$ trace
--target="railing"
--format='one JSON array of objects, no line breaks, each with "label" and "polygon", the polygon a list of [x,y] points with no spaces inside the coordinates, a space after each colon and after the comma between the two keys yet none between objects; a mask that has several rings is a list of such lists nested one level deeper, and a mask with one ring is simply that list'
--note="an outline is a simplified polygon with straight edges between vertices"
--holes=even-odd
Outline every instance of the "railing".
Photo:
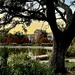
[{"label": "railing", "polygon": [[10,48],[21,49],[19,48],[31,49],[37,49],[35,48],[39,49],[43,49],[52,50],[53,48],[54,47],[50,47],[46,46],[48,47],[44,46],[0,46],[0,48],[4,48],[5,47]]},{"label": "railing", "polygon": [[[5,47],[9,49],[15,49],[13,50],[18,49],[41,49],[46,50],[51,52],[53,48],[51,45],[51,47],[47,46],[0,46],[0,48],[4,48]],[[49,56],[45,54],[46,55],[36,55],[36,52],[34,56],[30,56],[32,60],[34,59],[35,60],[39,59],[41,63],[44,62],[48,62],[48,60]],[[45,58],[48,58],[46,60],[42,60]]]}]

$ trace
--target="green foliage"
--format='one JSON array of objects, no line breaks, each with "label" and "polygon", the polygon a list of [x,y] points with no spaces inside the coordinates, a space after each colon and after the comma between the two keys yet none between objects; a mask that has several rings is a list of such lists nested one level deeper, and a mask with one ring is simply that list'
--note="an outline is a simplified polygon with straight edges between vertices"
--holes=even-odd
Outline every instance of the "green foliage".
[{"label": "green foliage", "polygon": [[9,65],[5,66],[0,65],[0,75],[13,75],[13,71],[12,67],[7,66]]},{"label": "green foliage", "polygon": [[19,54],[21,52],[25,53],[26,52],[27,54],[28,50],[29,49],[22,48],[20,49],[10,48],[9,51],[10,56],[12,54]]},{"label": "green foliage", "polygon": [[75,57],[75,37],[72,41],[72,42],[67,51],[66,56],[69,57]]},{"label": "green foliage", "polygon": [[53,75],[51,71],[50,71],[48,66],[44,64],[39,63],[38,61],[28,60],[27,62],[20,64],[22,63],[18,64],[20,63],[15,63],[14,65],[10,66],[6,66],[2,68],[0,66],[0,75]]},{"label": "green foliage", "polygon": [[18,63],[16,64],[20,64],[24,63],[30,59],[30,58],[27,53],[23,53],[21,52],[18,54],[14,54],[10,55],[10,58],[9,56],[8,61],[9,65],[12,65]]},{"label": "green foliage", "polygon": [[0,33],[0,41],[1,43],[4,37],[5,37],[4,34],[5,33]]},{"label": "green foliage", "polygon": [[[42,63],[38,62],[40,61],[30,60],[30,58],[27,53],[23,53],[21,52],[18,54],[13,54],[9,55],[9,59],[7,55],[6,57],[8,61],[6,66],[2,64],[0,66],[0,75],[54,75],[52,70],[49,68],[48,64]],[[67,62],[65,62],[65,68],[66,66],[67,70],[74,71],[75,69],[75,63]],[[6,55],[3,53],[7,52],[6,53],[8,52],[8,48],[5,47],[3,50],[4,51],[0,54],[4,55],[2,54]]]},{"label": "green foliage", "polygon": [[38,61],[34,61],[30,60],[28,61],[24,64],[14,64],[13,67],[15,71],[14,70],[14,75],[51,75],[51,71],[50,73],[48,66],[44,64],[40,64]]},{"label": "green foliage", "polygon": [[75,71],[75,63],[74,62],[70,62],[66,61],[65,64],[66,69],[70,71]]},{"label": "green foliage", "polygon": [[[0,67],[0,75],[53,75],[51,71],[49,69],[48,65],[39,63],[39,61],[31,60],[30,59],[30,58],[27,53],[23,53],[21,52],[18,54],[13,54],[9,55],[9,59],[7,55],[6,57],[8,61],[6,61],[7,63],[7,65],[5,65],[1,64]],[[7,51],[8,53],[8,49],[6,48],[3,49],[4,52],[2,52],[3,54],[2,55]],[[6,51],[5,52],[5,50],[6,50]]]},{"label": "green foliage", "polygon": [[5,47],[1,49],[0,52],[0,57],[1,55],[4,59],[7,58],[8,58],[8,48]]},{"label": "green foliage", "polygon": [[8,52],[8,48],[5,47],[0,50],[1,61],[1,65],[6,66],[7,66],[8,55],[9,53]]},{"label": "green foliage", "polygon": [[72,46],[68,48],[70,49],[67,50],[66,56],[69,57],[75,57],[75,48],[74,50]]}]

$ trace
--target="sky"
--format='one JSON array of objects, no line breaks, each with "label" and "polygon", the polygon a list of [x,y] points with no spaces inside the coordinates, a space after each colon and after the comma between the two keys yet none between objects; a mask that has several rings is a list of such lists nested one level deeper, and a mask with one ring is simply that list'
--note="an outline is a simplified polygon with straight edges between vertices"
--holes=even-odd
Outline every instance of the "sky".
[{"label": "sky", "polygon": [[[70,2],[75,0],[65,0],[66,4],[69,4],[70,6]],[[73,10],[73,13],[75,11],[75,7],[73,6],[69,7]]]},{"label": "sky", "polygon": [[[33,34],[36,29],[41,29],[43,23],[41,20],[41,22],[37,21],[33,21],[30,26],[26,27],[27,31],[27,34]],[[11,32],[8,33],[14,33],[18,31],[20,31],[24,33],[25,35],[25,33],[22,28],[22,25],[17,25],[16,27],[9,31]],[[42,29],[48,31],[46,32],[51,33],[51,31],[50,27],[47,22],[45,22],[43,28]],[[64,0],[66,1],[66,4],[70,4],[71,3],[69,2],[73,0]],[[74,11],[74,7],[70,7],[73,9]]]},{"label": "sky", "polygon": [[[34,31],[37,29],[41,29],[41,26],[42,28],[42,30],[46,30],[47,33],[51,33],[51,31],[50,27],[47,22],[44,22],[44,23],[41,21],[33,21],[30,26],[26,27],[27,31],[27,34],[34,34]],[[16,27],[9,31],[11,32],[8,32],[14,34],[14,33],[19,31],[24,33],[22,34],[26,34],[25,33],[22,28],[22,25],[17,25]],[[43,28],[42,26],[43,25]]]}]

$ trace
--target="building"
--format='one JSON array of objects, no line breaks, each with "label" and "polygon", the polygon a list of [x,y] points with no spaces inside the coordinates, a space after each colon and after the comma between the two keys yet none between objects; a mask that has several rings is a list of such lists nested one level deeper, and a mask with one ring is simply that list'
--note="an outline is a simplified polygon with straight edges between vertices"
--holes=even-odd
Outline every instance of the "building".
[{"label": "building", "polygon": [[28,34],[28,38],[30,42],[34,42],[34,34]]},{"label": "building", "polygon": [[43,38],[47,37],[47,34],[45,30],[41,30],[37,29],[34,31],[34,42],[39,42],[40,39]]},{"label": "building", "polygon": [[28,34],[28,38],[30,42],[35,43],[39,43],[40,39],[43,38],[47,38],[49,40],[53,40],[53,34],[51,33],[47,34],[46,30],[42,30],[36,29],[34,32],[34,34]]},{"label": "building", "polygon": [[53,35],[54,34],[50,33],[48,34],[47,35],[47,39],[49,40],[53,40]]}]

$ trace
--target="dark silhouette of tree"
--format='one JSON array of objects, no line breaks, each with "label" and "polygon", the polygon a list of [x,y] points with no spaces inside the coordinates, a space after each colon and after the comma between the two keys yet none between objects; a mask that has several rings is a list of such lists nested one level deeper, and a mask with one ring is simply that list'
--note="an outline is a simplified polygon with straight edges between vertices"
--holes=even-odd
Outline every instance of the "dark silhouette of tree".
[{"label": "dark silhouette of tree", "polygon": [[15,35],[12,41],[14,43],[15,43],[19,44],[20,42],[19,38],[16,36]]},{"label": "dark silhouette of tree", "polygon": [[21,43],[21,40],[24,36],[22,32],[18,31],[19,32],[14,33],[14,36],[17,36]]},{"label": "dark silhouette of tree", "polygon": [[29,42],[28,38],[24,36],[21,41],[21,43],[28,43]]},{"label": "dark silhouette of tree", "polygon": [[11,38],[9,34],[7,37],[7,42],[8,44],[12,43],[12,36]]},{"label": "dark silhouette of tree", "polygon": [[[62,73],[62,74],[67,72],[65,68],[64,60],[65,58],[65,53],[75,35],[75,21],[74,23],[75,17],[75,13],[73,13],[71,8],[70,7],[70,6],[75,4],[75,1],[72,0],[71,5],[66,4],[65,1],[66,0],[0,0],[0,14],[4,14],[3,15],[0,19],[0,26],[5,26],[9,24],[14,22],[14,24],[17,20],[16,18],[18,18],[18,25],[19,24],[26,24],[28,27],[32,21],[33,20],[43,21],[47,21],[50,26],[54,36],[54,49],[52,51],[52,55],[51,55],[49,64],[49,66],[50,64],[52,71],[53,69],[56,74],[61,73]],[[57,22],[56,23],[57,18],[59,19],[61,18],[61,19],[65,22],[65,27],[63,31],[61,30],[63,29],[59,29]],[[58,17],[56,17],[55,13],[59,13],[60,16],[60,18],[58,18]],[[63,11],[59,8],[61,8],[65,11]]]},{"label": "dark silhouette of tree", "polygon": [[7,37],[5,37],[2,42],[5,43],[7,43]]}]

